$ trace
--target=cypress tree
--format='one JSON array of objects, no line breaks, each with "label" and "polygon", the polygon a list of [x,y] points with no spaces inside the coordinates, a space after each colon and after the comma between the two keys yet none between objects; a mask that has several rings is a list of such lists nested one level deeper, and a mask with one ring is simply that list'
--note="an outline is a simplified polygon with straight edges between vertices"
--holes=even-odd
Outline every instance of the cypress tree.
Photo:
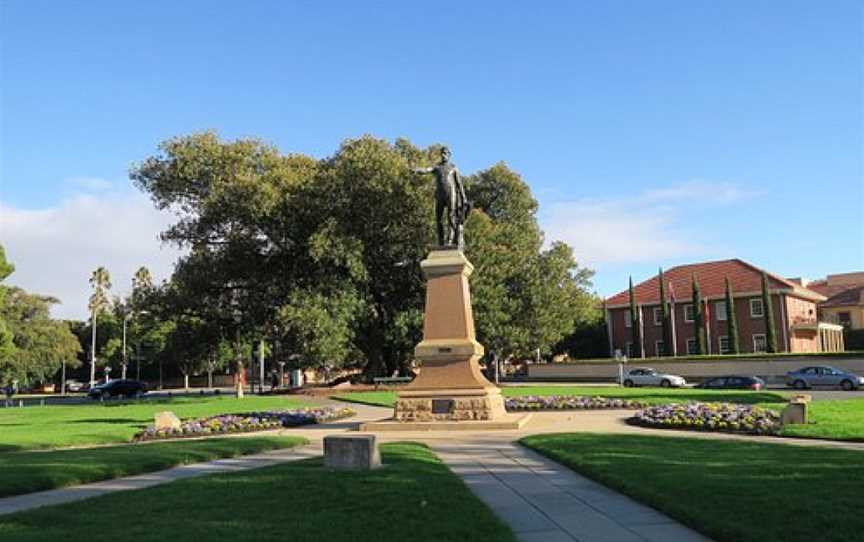
[{"label": "cypress tree", "polygon": [[659,291],[661,314],[662,334],[662,338],[666,355],[671,355],[671,351],[670,314],[669,307],[667,300],[663,270],[660,267],[659,272]]},{"label": "cypress tree", "polygon": [[694,335],[696,339],[696,343],[697,355],[703,355],[707,353],[706,336],[704,312],[704,308],[700,289],[695,274],[692,277],[692,301],[694,308]]},{"label": "cypress tree", "polygon": [[740,352],[738,331],[737,324],[737,320],[732,289],[728,276],[725,279],[725,296],[727,319],[727,333],[729,349],[729,354],[736,354]]},{"label": "cypress tree", "polygon": [[639,329],[639,321],[636,302],[633,288],[632,277],[630,277],[629,286],[630,309],[631,329],[631,338],[633,345],[633,357],[636,358],[642,357],[641,344],[641,339]]},{"label": "cypress tree", "polygon": [[767,275],[763,270],[762,275],[762,300],[766,333],[766,349],[768,353],[775,353],[778,351],[774,320],[773,309],[770,295],[768,289],[768,280]]}]

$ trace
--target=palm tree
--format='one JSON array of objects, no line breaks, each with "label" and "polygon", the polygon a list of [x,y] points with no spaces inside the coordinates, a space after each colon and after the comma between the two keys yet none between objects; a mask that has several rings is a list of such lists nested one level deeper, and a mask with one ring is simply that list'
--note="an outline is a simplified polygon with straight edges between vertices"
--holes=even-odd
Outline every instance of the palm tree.
[{"label": "palm tree", "polygon": [[88,307],[91,312],[92,318],[91,351],[91,369],[90,384],[92,388],[96,381],[96,329],[97,315],[101,313],[109,307],[110,303],[110,299],[108,295],[108,291],[111,287],[110,275],[106,268],[99,266],[93,273],[89,281],[93,289],[93,293],[90,298]]}]

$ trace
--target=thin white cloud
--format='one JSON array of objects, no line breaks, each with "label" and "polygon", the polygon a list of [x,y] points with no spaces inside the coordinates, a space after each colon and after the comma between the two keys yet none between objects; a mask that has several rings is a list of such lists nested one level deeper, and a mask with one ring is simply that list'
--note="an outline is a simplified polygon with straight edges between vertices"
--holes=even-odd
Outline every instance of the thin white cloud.
[{"label": "thin white cloud", "polygon": [[65,180],[65,184],[77,189],[87,192],[103,192],[111,190],[114,186],[114,183],[106,179],[98,177],[82,176],[76,176]]},{"label": "thin white cloud", "polygon": [[162,244],[157,236],[173,221],[170,214],[157,211],[144,195],[136,193],[105,193],[98,195],[77,195],[64,200],[55,207],[31,210],[0,205],[0,242],[4,245],[8,259],[17,269],[5,282],[35,293],[55,296],[62,302],[53,309],[55,317],[85,319],[90,289],[88,281],[93,269],[104,265],[111,274],[114,295],[127,295],[131,287],[131,279],[137,269],[143,265],[149,268],[156,282],[169,276],[180,253],[175,247]]},{"label": "thin white cloud", "polygon": [[683,220],[685,209],[692,208],[693,202],[701,202],[705,205],[725,205],[756,195],[733,183],[693,180],[666,187],[647,190],[634,197],[595,199],[584,199],[554,203],[549,207],[542,220],[547,239],[565,241],[573,247],[577,260],[582,264],[590,266],[653,262],[706,253],[706,247],[692,235],[692,231]]},{"label": "thin white cloud", "polygon": [[728,182],[715,182],[699,179],[695,179],[672,186],[645,191],[640,199],[645,203],[654,202],[670,203],[684,201],[703,201],[714,204],[722,204],[731,203],[749,197],[755,196],[758,192],[742,188],[741,186]]}]

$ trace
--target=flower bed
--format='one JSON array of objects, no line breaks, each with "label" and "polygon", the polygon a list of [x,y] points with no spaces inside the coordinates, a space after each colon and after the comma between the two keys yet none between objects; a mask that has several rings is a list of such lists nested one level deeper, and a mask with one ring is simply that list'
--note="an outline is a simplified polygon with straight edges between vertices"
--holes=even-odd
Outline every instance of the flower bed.
[{"label": "flower bed", "polygon": [[613,399],[596,396],[521,396],[505,398],[505,408],[509,411],[565,410],[588,410],[611,409],[636,409],[643,408],[646,404],[636,401],[621,399]]},{"label": "flower bed", "polygon": [[639,411],[629,422],[639,426],[659,428],[668,428],[763,435],[776,435],[781,427],[780,415],[774,411],[748,405],[725,403],[711,403],[689,402],[685,404],[675,403],[648,407]]},{"label": "flower bed", "polygon": [[133,437],[133,441],[143,441],[228,434],[268,430],[311,424],[322,423],[352,416],[356,413],[348,408],[325,407],[316,409],[299,409],[279,411],[268,411],[237,414],[229,414],[185,420],[179,429],[157,429],[151,425]]}]

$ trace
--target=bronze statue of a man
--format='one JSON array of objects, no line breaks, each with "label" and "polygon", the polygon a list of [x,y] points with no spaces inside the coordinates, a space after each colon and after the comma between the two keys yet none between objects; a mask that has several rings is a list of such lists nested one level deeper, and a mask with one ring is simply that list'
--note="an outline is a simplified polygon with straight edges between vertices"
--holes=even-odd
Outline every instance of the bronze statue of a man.
[{"label": "bronze statue of a man", "polygon": [[463,226],[470,208],[459,172],[455,165],[449,161],[451,154],[447,147],[442,147],[440,153],[441,158],[439,164],[433,167],[412,169],[412,172],[421,174],[434,173],[436,180],[436,219],[439,246],[455,246],[462,250],[464,246]]}]

